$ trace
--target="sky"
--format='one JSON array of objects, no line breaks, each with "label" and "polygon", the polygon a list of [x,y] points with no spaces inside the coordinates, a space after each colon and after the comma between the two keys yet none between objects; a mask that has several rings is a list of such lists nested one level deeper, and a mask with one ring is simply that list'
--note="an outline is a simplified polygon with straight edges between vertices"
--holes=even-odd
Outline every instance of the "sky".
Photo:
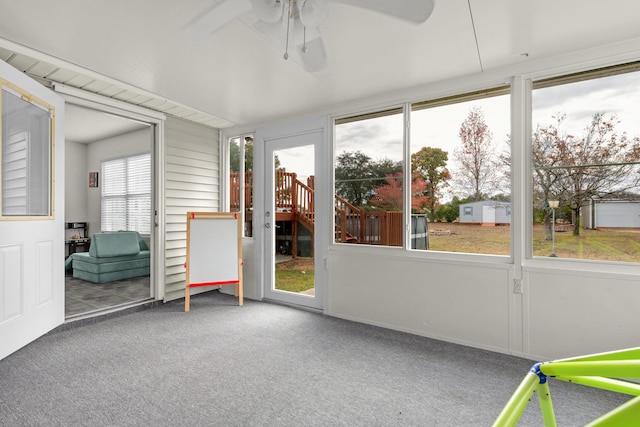
[{"label": "sky", "polygon": [[568,114],[565,127],[570,133],[579,134],[589,123],[594,113],[604,113],[608,116],[614,114],[620,119],[620,123],[617,127],[620,133],[625,130],[629,136],[640,136],[640,72],[635,72],[563,85],[542,89],[535,90],[533,94],[533,122],[535,130],[536,123],[551,124],[551,116],[560,112]]},{"label": "sky", "polygon": [[[562,129],[575,135],[581,135],[595,113],[615,114],[621,121],[617,128],[619,133],[626,131],[629,136],[640,136],[640,71],[535,90],[533,96],[533,126],[553,124],[552,116],[562,113],[567,115]],[[481,107],[495,146],[502,150],[510,132],[509,96],[505,95],[415,111],[411,117],[411,153],[425,146],[440,148],[449,153],[449,169],[453,170],[455,166],[454,151],[461,144],[458,134],[460,126],[475,104]],[[374,160],[389,159],[395,161],[402,161],[402,113],[338,125],[336,129],[336,157],[346,151],[362,151]],[[302,178],[313,174],[313,150],[308,146],[278,152],[278,158],[287,171],[296,171]]]},{"label": "sky", "polygon": [[306,183],[309,176],[315,175],[314,166],[314,145],[306,145],[297,147],[278,150],[275,154],[280,162],[280,166],[285,168],[286,172],[295,172],[298,178],[301,182]]}]

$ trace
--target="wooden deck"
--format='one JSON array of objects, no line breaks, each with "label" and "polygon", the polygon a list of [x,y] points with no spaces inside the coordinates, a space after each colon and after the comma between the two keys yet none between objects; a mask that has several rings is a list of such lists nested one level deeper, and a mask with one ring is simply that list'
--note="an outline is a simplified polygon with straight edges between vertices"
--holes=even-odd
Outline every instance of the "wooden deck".
[{"label": "wooden deck", "polygon": [[[334,237],[336,242],[360,244],[394,246],[403,246],[403,212],[381,211],[366,211],[358,208],[336,195],[334,199],[335,225],[335,233]],[[315,216],[314,189],[314,176],[310,177],[305,184],[298,179],[296,173],[276,171],[275,205],[276,213],[276,222],[284,221],[291,223],[291,235],[292,255],[297,254],[298,224],[306,228],[311,234],[312,238],[311,247],[313,248]],[[245,174],[244,201],[245,220],[252,223],[253,215],[253,191],[253,173],[249,172]],[[240,211],[240,177],[238,173],[232,172],[230,178],[230,207],[232,211]]]}]

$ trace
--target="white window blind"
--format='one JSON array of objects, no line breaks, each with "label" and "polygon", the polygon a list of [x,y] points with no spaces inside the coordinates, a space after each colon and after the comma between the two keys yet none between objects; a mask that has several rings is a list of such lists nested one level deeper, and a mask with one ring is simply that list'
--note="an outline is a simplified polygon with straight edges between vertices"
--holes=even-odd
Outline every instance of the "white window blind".
[{"label": "white window blind", "polygon": [[101,227],[102,231],[117,231],[121,230],[136,231],[144,235],[150,235],[151,211],[151,158],[150,153],[102,162],[102,182]]}]

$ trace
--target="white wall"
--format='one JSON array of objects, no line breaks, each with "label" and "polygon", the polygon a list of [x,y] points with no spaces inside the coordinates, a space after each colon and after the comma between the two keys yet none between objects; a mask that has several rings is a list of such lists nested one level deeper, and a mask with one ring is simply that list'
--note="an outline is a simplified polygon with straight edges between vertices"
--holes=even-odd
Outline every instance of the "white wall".
[{"label": "white wall", "polygon": [[[529,107],[525,90],[527,77],[537,79],[627,62],[640,59],[636,41],[574,53],[561,57],[525,62],[516,66],[486,72],[423,87],[361,100],[320,113],[318,117],[348,115],[407,102],[444,97],[501,85],[507,82],[513,83],[512,129],[513,145],[512,204],[511,209],[512,257],[459,254],[411,252],[402,249],[333,244],[322,245],[316,253],[326,259],[326,280],[320,286],[326,286],[325,314],[331,315],[485,349],[527,357],[536,360],[545,360],[637,346],[640,341],[640,309],[640,264],[605,263],[562,259],[530,258],[530,229],[525,225],[531,222],[527,117]],[[316,183],[331,186],[331,140],[327,138],[327,155],[316,179]],[[316,226],[317,235],[332,236],[330,208]],[[297,129],[308,116],[279,123],[284,135],[288,129]],[[256,262],[260,264],[261,233],[256,233]],[[254,217],[261,218],[263,209],[258,203],[254,208]],[[261,165],[260,147],[255,148],[255,163]],[[258,282],[251,284],[258,287],[262,281],[256,268]]]},{"label": "white wall", "polygon": [[[86,219],[89,229],[89,236],[101,230],[101,168],[101,161],[114,159],[148,152],[152,152],[153,133],[150,127],[89,144],[87,147],[86,166],[86,172],[82,180],[84,188],[86,192]],[[99,172],[99,186],[96,188],[88,188],[88,172]]]},{"label": "white wall", "polygon": [[577,264],[575,269],[545,268],[530,267],[525,269],[525,282],[527,287],[525,291],[525,316],[527,339],[527,352],[536,355],[575,355],[633,347],[637,347],[640,342],[640,331],[638,327],[640,320],[640,286],[638,286],[640,277],[637,273],[627,274],[615,268],[604,267],[599,271],[583,271]]},{"label": "white wall", "polygon": [[509,347],[509,306],[510,292],[509,281],[511,265],[486,265],[478,263],[463,266],[453,260],[428,260],[423,257],[410,257],[405,252],[386,248],[362,248],[346,245],[329,249],[328,277],[329,295],[326,311],[332,315],[477,347],[500,351]]},{"label": "white wall", "polygon": [[[243,289],[245,298],[257,300],[261,300],[263,295],[261,287],[262,285],[261,275],[257,274],[257,269],[253,267],[261,264],[256,260],[255,245],[255,241],[251,238],[243,238],[242,244],[243,256]],[[227,294],[232,292],[231,286],[224,290]]]},{"label": "white wall", "polygon": [[82,222],[87,221],[88,216],[87,211],[88,180],[87,161],[87,145],[68,141],[66,141],[65,154],[65,222]]}]

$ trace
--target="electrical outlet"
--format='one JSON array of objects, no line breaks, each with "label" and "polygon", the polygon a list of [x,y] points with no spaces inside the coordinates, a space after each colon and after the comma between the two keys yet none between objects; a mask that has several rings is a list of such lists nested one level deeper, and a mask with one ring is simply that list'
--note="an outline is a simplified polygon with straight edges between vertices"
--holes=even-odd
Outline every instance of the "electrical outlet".
[{"label": "electrical outlet", "polygon": [[522,279],[514,279],[513,293],[522,294],[523,292]]}]

